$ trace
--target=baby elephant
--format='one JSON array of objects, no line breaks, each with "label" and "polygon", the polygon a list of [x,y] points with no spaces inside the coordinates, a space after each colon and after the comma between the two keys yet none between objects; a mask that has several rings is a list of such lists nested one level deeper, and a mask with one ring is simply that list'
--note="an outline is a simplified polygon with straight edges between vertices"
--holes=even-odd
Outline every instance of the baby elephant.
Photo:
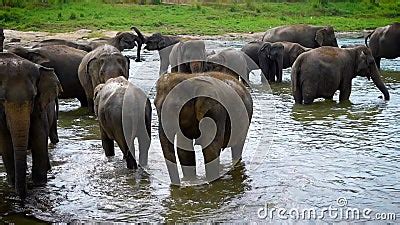
[{"label": "baby elephant", "polygon": [[317,98],[332,99],[336,91],[340,89],[339,101],[348,101],[351,91],[352,80],[356,75],[366,77],[369,79],[372,78],[373,82],[384,95],[385,100],[389,100],[389,95],[388,91],[380,77],[379,71],[370,50],[364,46],[343,49],[332,47],[321,47],[301,54],[297,59],[292,67],[291,75],[293,95],[296,103],[311,104]]},{"label": "baby elephant", "polygon": [[172,73],[161,76],[157,82],[157,94],[154,101],[159,119],[159,135],[162,149],[172,184],[180,184],[180,179],[177,168],[174,146],[174,140],[176,135],[176,147],[184,178],[190,180],[196,177],[196,164],[195,153],[193,149],[193,140],[202,147],[207,180],[212,181],[220,177],[219,157],[221,152],[224,148],[231,147],[233,165],[241,159],[244,144],[252,116],[253,108],[251,95],[244,85],[231,75],[217,72],[188,74],[180,73]]},{"label": "baby elephant", "polygon": [[123,153],[128,169],[137,169],[137,164],[135,160],[134,138],[138,138],[139,148],[139,164],[144,167],[147,166],[148,150],[150,146],[151,134],[151,104],[145,93],[141,89],[130,83],[124,76],[109,79],[105,84],[101,84],[96,87],[94,95],[95,109],[96,116],[98,117],[100,127],[102,143],[106,156],[114,156],[114,139]]}]

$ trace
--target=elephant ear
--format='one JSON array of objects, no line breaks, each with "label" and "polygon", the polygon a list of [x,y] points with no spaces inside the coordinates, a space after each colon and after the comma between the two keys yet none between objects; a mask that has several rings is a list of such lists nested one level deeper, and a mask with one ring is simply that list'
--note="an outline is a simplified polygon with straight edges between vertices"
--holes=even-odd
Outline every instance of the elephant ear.
[{"label": "elephant ear", "polygon": [[374,65],[374,60],[371,54],[368,54],[368,51],[367,53],[362,50],[358,53],[357,67],[356,70],[357,74],[364,73],[366,73],[363,71],[369,71],[371,67],[373,63]]},{"label": "elephant ear", "polygon": [[317,31],[315,36],[315,40],[318,44],[319,46],[323,46],[324,40],[327,32],[326,28],[323,28]]},{"label": "elephant ear", "polygon": [[50,102],[55,100],[60,92],[62,92],[62,88],[60,83],[53,69],[48,68],[41,66],[38,67],[40,74],[39,79],[37,84],[38,96],[38,103],[41,111],[44,111]]}]

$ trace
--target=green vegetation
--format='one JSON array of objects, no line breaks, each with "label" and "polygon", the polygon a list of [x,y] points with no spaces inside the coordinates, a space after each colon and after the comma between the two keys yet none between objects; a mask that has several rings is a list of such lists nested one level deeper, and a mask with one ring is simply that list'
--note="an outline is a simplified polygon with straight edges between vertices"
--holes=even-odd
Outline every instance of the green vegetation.
[{"label": "green vegetation", "polygon": [[[159,0],[148,1],[144,0],[81,0],[0,0],[0,26],[10,29],[57,32],[72,31],[84,28],[95,30],[128,30],[133,24],[146,32],[154,32],[158,31],[167,34],[221,34],[231,32],[256,32],[263,31],[268,28],[280,25],[304,23],[309,24],[328,24],[334,26],[337,31],[348,31],[370,29],[400,21],[400,2],[395,0],[373,0],[359,1],[353,0],[337,2],[326,0],[310,0],[303,2],[284,2],[280,0],[273,2],[244,0],[237,3],[230,3],[230,1],[216,0],[205,3],[198,3],[201,1],[188,1],[192,3],[184,5],[156,4],[150,5],[141,5],[147,2],[159,3]],[[120,3],[122,2],[137,2],[135,3]]]}]

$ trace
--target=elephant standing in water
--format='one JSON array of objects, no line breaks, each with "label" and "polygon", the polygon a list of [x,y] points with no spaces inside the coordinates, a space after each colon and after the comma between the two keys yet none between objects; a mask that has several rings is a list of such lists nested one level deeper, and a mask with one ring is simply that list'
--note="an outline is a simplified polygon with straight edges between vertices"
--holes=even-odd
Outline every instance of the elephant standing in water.
[{"label": "elephant standing in water", "polygon": [[53,70],[40,66],[11,53],[0,53],[0,97],[1,101],[0,106],[0,148],[3,161],[6,169],[8,182],[15,187],[17,193],[22,200],[26,197],[26,183],[27,155],[28,147],[30,147],[32,154],[32,179],[35,185],[44,185],[47,181],[47,172],[50,168],[50,163],[48,153],[48,140],[51,124],[56,116],[55,107],[55,101],[61,88],[60,84]]},{"label": "elephant standing in water", "polygon": [[81,84],[85,92],[88,104],[89,111],[94,113],[93,102],[94,90],[96,86],[102,83],[105,83],[108,79],[120,76],[124,76],[127,80],[129,76],[129,59],[123,56],[119,50],[112,46],[108,45],[102,45],[86,55],[85,56],[80,64],[78,71],[78,76]]},{"label": "elephant standing in water", "polygon": [[105,151],[106,156],[114,156],[114,140],[116,141],[126,160],[128,169],[137,169],[137,164],[135,158],[134,140],[137,136],[139,145],[139,164],[144,167],[147,165],[148,153],[151,137],[151,104],[145,93],[139,88],[130,83],[125,77],[118,77],[109,79],[105,84],[98,85],[95,89],[94,100],[95,104],[94,108],[99,121],[103,148]]},{"label": "elephant standing in water", "polygon": [[82,50],[86,52],[89,52],[93,50],[89,43],[85,44],[78,43],[71,41],[60,39],[46,39],[48,40],[44,40],[33,46],[32,48],[38,48],[48,46],[61,45],[66,46],[77,49]]},{"label": "elephant standing in water", "polygon": [[[396,23],[383,27],[377,28],[365,38],[365,43],[371,50],[373,56],[379,69],[380,67],[380,62],[381,58],[392,59],[400,57],[400,23]],[[370,40],[368,45],[368,37]]]},{"label": "elephant standing in water", "polygon": [[342,101],[348,100],[351,93],[352,79],[356,76],[360,76],[367,77],[368,79],[372,78],[373,82],[384,95],[385,100],[389,100],[389,95],[388,91],[380,77],[380,74],[370,50],[364,46],[349,48],[320,47],[320,48],[311,50],[300,55],[297,59],[292,67],[291,76],[293,95],[297,104],[311,104],[317,98],[332,99],[336,91],[340,90],[339,100]]},{"label": "elephant standing in water", "polygon": [[[243,52],[247,54],[256,65],[250,68],[252,70],[260,68],[262,72],[262,78],[262,82],[265,82],[265,79],[267,80],[271,82],[275,82],[275,75],[278,82],[282,82],[282,74],[283,64],[284,54],[283,56],[284,50],[284,46],[280,43],[274,43],[259,41],[254,41],[245,45],[241,50]],[[263,80],[263,76],[266,78]]]},{"label": "elephant standing in water", "polygon": [[60,95],[59,98],[63,99],[76,98],[80,101],[82,107],[87,107],[87,101],[86,97],[85,92],[79,80],[78,75],[78,69],[81,62],[83,58],[87,53],[84,51],[80,50],[64,45],[50,45],[41,47],[38,48],[28,49],[21,47],[13,47],[7,50],[11,52],[35,63],[49,68],[53,68],[61,84],[63,91]]},{"label": "elephant standing in water", "polygon": [[227,147],[231,147],[232,153],[232,160],[234,164],[241,159],[244,144],[253,113],[253,105],[251,95],[244,85],[232,76],[217,72],[194,74],[173,73],[162,75],[157,82],[156,88],[157,92],[154,103],[156,107],[159,120],[159,136],[171,183],[179,186],[180,182],[176,161],[174,146],[174,141],[176,136],[177,155],[181,164],[184,178],[190,180],[196,178],[196,164],[195,153],[193,149],[193,139],[201,146],[205,162],[207,180],[211,182],[220,177],[220,167],[219,158],[221,150]]},{"label": "elephant standing in water", "polygon": [[297,43],[305,47],[310,48],[317,48],[323,46],[329,46],[338,47],[337,41],[335,36],[334,29],[330,26],[321,26],[299,25],[290,25],[286,26],[282,26],[274,28],[267,30],[263,37],[262,41],[269,42],[281,42],[283,41]]},{"label": "elephant standing in water", "polygon": [[198,40],[188,40],[190,41],[180,42],[174,45],[171,50],[169,57],[169,61],[171,66],[171,72],[191,73],[195,73],[204,72],[205,66],[206,54],[205,45],[204,41]]}]

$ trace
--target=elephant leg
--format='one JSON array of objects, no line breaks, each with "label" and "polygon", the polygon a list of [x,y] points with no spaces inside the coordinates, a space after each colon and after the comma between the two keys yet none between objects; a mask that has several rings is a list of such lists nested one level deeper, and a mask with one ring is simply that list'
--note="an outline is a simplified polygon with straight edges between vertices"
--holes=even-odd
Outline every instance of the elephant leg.
[{"label": "elephant leg", "polygon": [[48,148],[49,124],[45,121],[49,121],[43,117],[47,116],[46,114],[42,114],[35,109],[31,120],[30,133],[31,146],[32,156],[32,179],[35,185],[41,186],[47,183],[47,173],[49,169],[49,161]]},{"label": "elephant leg", "polygon": [[220,174],[219,175],[220,167],[220,161],[219,157],[221,149],[222,143],[219,143],[222,141],[216,141],[214,140],[210,145],[203,149],[203,154],[205,162],[206,178],[209,182],[213,181],[219,178]]},{"label": "elephant leg", "polygon": [[102,144],[102,146],[105,152],[105,154],[108,158],[108,156],[113,156],[115,155],[114,142],[113,140],[109,138],[102,127],[100,125],[100,129]]},{"label": "elephant leg", "polygon": [[143,132],[139,135],[138,139],[139,149],[139,165],[143,167],[146,167],[148,163],[148,152],[150,147],[151,141],[150,137],[151,136],[147,135],[147,132]]},{"label": "elephant leg", "polygon": [[234,165],[241,160],[242,156],[243,149],[245,141],[245,138],[243,138],[237,142],[237,144],[231,147],[232,163]]},{"label": "elephant leg", "polygon": [[340,102],[349,100],[349,99],[351,92],[351,81],[350,84],[346,85],[342,85],[342,87],[340,89],[339,100]]},{"label": "elephant leg", "polygon": [[374,59],[378,68],[379,70],[380,68],[380,64],[381,58],[377,57],[374,57]]},{"label": "elephant leg", "polygon": [[49,135],[51,143],[54,144],[58,143],[59,141],[58,133],[57,128],[57,117],[54,115],[52,119],[51,125],[50,128],[50,133]]},{"label": "elephant leg", "polygon": [[162,127],[163,126],[159,125],[159,136],[161,145],[163,152],[164,157],[168,171],[170,177],[171,183],[175,185],[179,185],[180,183],[180,179],[177,166],[175,153],[174,149],[174,145],[168,138],[164,132]]},{"label": "elephant leg", "polygon": [[79,101],[81,105],[81,107],[88,107],[88,101],[86,97],[87,96],[81,96],[77,98]]},{"label": "elephant leg", "polygon": [[184,179],[188,180],[192,180],[196,178],[196,164],[195,153],[192,140],[190,140],[184,137],[183,134],[178,134],[177,137],[177,152],[182,169]]},{"label": "elephant leg", "polygon": [[124,137],[118,138],[116,141],[123,154],[127,164],[127,168],[130,169],[137,169],[138,167],[135,159],[134,156],[135,151],[133,142],[134,138],[132,141],[131,150],[131,152],[126,142]]},{"label": "elephant leg", "polygon": [[94,102],[92,98],[88,97],[87,100],[88,109],[90,113],[94,113]]},{"label": "elephant leg", "polygon": [[6,133],[7,129],[4,125],[4,127],[1,127],[0,136],[0,144],[2,152],[1,153],[4,165],[6,170],[7,176],[7,180],[9,184],[10,185],[14,186],[15,184],[15,175],[14,156],[13,147],[10,134],[7,131]]}]

